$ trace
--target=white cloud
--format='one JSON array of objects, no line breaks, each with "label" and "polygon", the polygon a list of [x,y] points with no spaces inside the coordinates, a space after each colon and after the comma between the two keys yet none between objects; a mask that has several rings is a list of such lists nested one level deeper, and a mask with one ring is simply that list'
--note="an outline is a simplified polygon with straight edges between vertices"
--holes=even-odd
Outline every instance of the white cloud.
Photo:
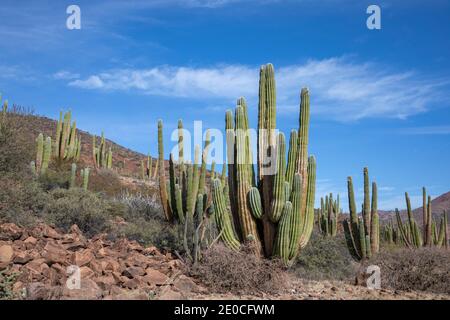
[{"label": "white cloud", "polygon": [[53,78],[59,80],[70,80],[77,79],[81,76],[79,74],[64,70],[60,70],[62,71],[59,71],[54,74],[53,73]]},{"label": "white cloud", "polygon": [[[449,97],[443,89],[449,85],[449,80],[430,79],[414,72],[395,72],[373,63],[359,63],[350,61],[346,58],[332,58],[321,60],[310,60],[304,64],[281,67],[276,70],[278,106],[281,112],[288,113],[298,109],[300,87],[309,86],[311,94],[312,112],[341,121],[349,121],[374,117],[405,118],[428,110],[437,102],[449,102]],[[252,102],[257,100],[258,86],[258,68],[252,66],[232,65],[221,65],[221,66],[197,68],[187,67],[162,66],[148,69],[130,69],[112,70],[90,76],[84,80],[71,81],[68,85],[89,89],[118,90],[134,90],[144,94],[194,98],[212,97],[217,98],[226,98],[226,103],[243,95]]]},{"label": "white cloud", "polygon": [[93,75],[95,76],[91,76],[85,80],[76,80],[69,83],[69,85],[75,86],[86,89],[96,89],[105,88],[105,85],[102,79],[98,76]]}]

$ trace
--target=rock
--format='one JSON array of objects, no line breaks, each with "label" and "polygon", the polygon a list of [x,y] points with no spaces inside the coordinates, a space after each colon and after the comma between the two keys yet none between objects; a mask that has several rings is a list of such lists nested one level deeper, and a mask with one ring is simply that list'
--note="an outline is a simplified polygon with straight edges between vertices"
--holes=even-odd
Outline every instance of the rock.
[{"label": "rock", "polygon": [[132,290],[134,291],[126,292],[122,293],[112,297],[113,300],[149,300],[149,295],[145,292],[141,290]]},{"label": "rock", "polygon": [[71,226],[69,230],[70,233],[75,234],[81,237],[83,237],[83,233],[76,224],[75,224]]},{"label": "rock", "polygon": [[100,287],[91,279],[81,279],[80,289],[70,289],[65,286],[62,299],[73,300],[99,300],[102,296],[102,291]]},{"label": "rock", "polygon": [[38,238],[43,237],[53,239],[61,239],[61,236],[56,230],[49,226],[44,224],[39,224],[38,226],[34,228],[31,232],[34,237]]},{"label": "rock", "polygon": [[43,258],[38,258],[27,263],[24,267],[24,268],[32,273],[36,274],[40,274],[49,266],[45,264],[45,261],[47,261]]},{"label": "rock", "polygon": [[133,279],[128,279],[123,283],[124,287],[128,288],[129,289],[135,289],[141,286],[142,285],[142,281],[138,278],[131,278]]},{"label": "rock", "polygon": [[6,266],[11,263],[13,258],[14,252],[13,247],[10,245],[4,245],[0,246],[0,265],[6,265]]},{"label": "rock", "polygon": [[53,287],[40,282],[32,282],[27,285],[25,291],[25,296],[27,300],[46,300],[59,299],[62,293],[62,289],[59,287]]},{"label": "rock", "polygon": [[80,268],[80,275],[81,279],[90,279],[94,277],[95,276],[95,272],[93,270],[86,266],[84,266]]},{"label": "rock", "polygon": [[21,228],[16,225],[12,223],[5,223],[1,225],[0,226],[0,240],[15,240],[19,239],[22,235],[23,231]]},{"label": "rock", "polygon": [[109,276],[101,276],[93,279],[102,290],[110,290],[113,285],[115,285],[116,282],[113,276],[111,275],[107,275]]},{"label": "rock", "polygon": [[129,278],[133,278],[138,276],[142,276],[146,274],[146,272],[143,268],[137,267],[127,267],[121,274]]},{"label": "rock", "polygon": [[55,243],[49,242],[45,245],[44,250],[43,254],[42,252],[42,257],[45,258],[50,265],[54,263],[66,264],[67,260],[67,253],[61,245]]},{"label": "rock", "polygon": [[169,278],[164,274],[158,271],[151,268],[147,268],[146,270],[146,274],[143,278],[143,281],[150,285],[161,285],[165,284],[168,280]]},{"label": "rock", "polygon": [[35,247],[38,241],[37,239],[31,236],[29,237],[27,237],[24,241],[24,242],[26,249],[30,249]]},{"label": "rock", "polygon": [[77,251],[77,250],[86,248],[86,244],[84,242],[76,240],[73,241],[69,243],[64,244],[64,248],[67,250],[72,251]]},{"label": "rock", "polygon": [[83,249],[85,250],[74,252],[72,255],[71,259],[72,263],[80,267],[84,266],[88,264],[94,259],[94,254],[93,256],[92,250],[88,249]]},{"label": "rock", "polygon": [[192,279],[184,275],[180,275],[174,282],[174,287],[178,289],[183,292],[196,292],[198,291],[198,287]]},{"label": "rock", "polygon": [[34,256],[28,252],[24,251],[26,252],[19,252],[15,254],[13,261],[16,264],[22,264],[22,265],[27,263],[35,258],[37,258],[37,255],[34,255]]},{"label": "rock", "polygon": [[182,300],[185,298],[181,293],[173,291],[169,287],[161,292],[158,298],[160,300]]}]

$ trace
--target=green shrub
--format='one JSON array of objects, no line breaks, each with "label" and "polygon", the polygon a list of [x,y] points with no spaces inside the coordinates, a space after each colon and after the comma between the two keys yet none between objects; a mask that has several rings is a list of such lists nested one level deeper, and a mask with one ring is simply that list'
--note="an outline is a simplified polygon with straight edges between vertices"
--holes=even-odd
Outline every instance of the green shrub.
[{"label": "green shrub", "polygon": [[11,272],[8,270],[10,269],[0,270],[0,300],[11,300],[15,298],[16,298],[16,294],[13,291],[13,287],[19,274]]},{"label": "green shrub", "polygon": [[111,233],[118,237],[125,237],[131,240],[135,240],[142,244],[147,246],[152,245],[160,249],[170,251],[182,251],[182,231],[178,225],[173,225],[167,222],[163,214],[162,209],[158,201],[154,197],[150,197],[139,194],[121,194],[115,201],[124,206],[123,217],[127,223],[123,224],[115,225]]},{"label": "green shrub", "polygon": [[21,226],[29,226],[34,224],[45,206],[49,201],[49,197],[47,193],[42,190],[39,184],[34,181],[31,177],[25,181],[21,180],[14,174],[0,176],[0,220],[14,223]]},{"label": "green shrub", "polygon": [[122,214],[120,207],[114,206],[112,202],[94,193],[78,188],[68,190],[64,189],[56,189],[49,192],[50,199],[44,210],[44,219],[48,222],[66,231],[74,224],[77,224],[80,229],[88,236],[92,236],[98,233],[106,232],[110,225],[110,221],[112,217],[118,213]]},{"label": "green shrub", "polygon": [[347,249],[343,235],[339,234],[335,237],[325,237],[318,233],[314,232],[307,246],[300,253],[296,263],[293,267],[293,271],[298,277],[314,280],[344,280],[349,279],[355,276],[357,271],[357,265],[352,258]]}]

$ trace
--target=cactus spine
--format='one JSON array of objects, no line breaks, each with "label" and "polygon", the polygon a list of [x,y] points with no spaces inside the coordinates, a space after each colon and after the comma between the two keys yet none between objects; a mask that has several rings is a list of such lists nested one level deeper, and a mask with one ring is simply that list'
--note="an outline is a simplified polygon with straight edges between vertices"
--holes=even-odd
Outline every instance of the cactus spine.
[{"label": "cactus spine", "polygon": [[219,180],[214,180],[213,199],[217,222],[223,240],[229,248],[237,249],[240,242],[252,241],[257,252],[263,252],[267,256],[279,256],[286,264],[290,264],[309,240],[314,224],[315,175],[316,167],[315,158],[307,155],[309,116],[309,93],[307,89],[302,89],[300,108],[300,128],[291,132],[288,155],[288,163],[286,164],[286,147],[284,134],[276,134],[276,95],[274,71],[272,64],[268,64],[260,69],[257,143],[257,176],[253,171],[253,167],[247,108],[244,98],[239,99],[235,111],[234,124],[232,110],[227,110],[225,118],[225,126],[227,138],[228,185],[230,208],[224,206],[223,193],[218,184]]},{"label": "cactus spine", "polygon": [[379,219],[377,209],[377,188],[376,183],[372,183],[372,199],[370,202],[369,176],[367,168],[364,168],[364,201],[362,207],[362,216],[359,218],[356,210],[356,205],[352,178],[348,177],[347,181],[349,204],[350,218],[344,220],[343,225],[347,246],[352,256],[358,260],[363,260],[372,256],[379,252],[379,240],[380,236]]}]

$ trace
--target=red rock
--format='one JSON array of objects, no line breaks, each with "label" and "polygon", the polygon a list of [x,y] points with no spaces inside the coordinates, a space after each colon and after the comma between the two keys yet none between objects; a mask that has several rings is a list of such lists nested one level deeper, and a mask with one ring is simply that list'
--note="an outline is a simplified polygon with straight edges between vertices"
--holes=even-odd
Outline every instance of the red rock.
[{"label": "red rock", "polygon": [[3,240],[15,240],[19,239],[22,235],[23,231],[21,228],[16,225],[12,223],[5,223],[1,225],[0,226],[0,239]]},{"label": "red rock", "polygon": [[142,281],[138,278],[131,278],[133,279],[128,279],[125,281],[124,281],[123,285],[127,288],[131,289],[135,289],[141,286],[142,285]]},{"label": "red rock", "polygon": [[84,266],[80,268],[80,273],[81,279],[91,279],[95,276],[95,272],[93,270],[86,266]]},{"label": "red rock", "polygon": [[102,296],[102,290],[93,280],[89,279],[81,279],[81,284],[80,289],[70,289],[66,286],[63,290],[63,294],[62,299],[73,300],[99,300]]},{"label": "red rock", "polygon": [[34,257],[31,253],[24,251],[26,252],[20,252],[16,253],[14,257],[13,262],[17,264],[25,264],[34,259],[38,257],[35,254]]},{"label": "red rock", "polygon": [[0,265],[2,264],[7,265],[12,262],[13,257],[14,253],[13,247],[10,245],[4,245],[0,246]]},{"label": "red rock", "polygon": [[26,299],[29,300],[45,300],[49,299],[52,295],[52,289],[50,286],[40,282],[32,282],[34,283],[29,283],[26,287]]},{"label": "red rock", "polygon": [[143,254],[148,255],[161,255],[161,254],[157,248],[153,246],[151,247],[146,248],[143,250]]},{"label": "red rock", "polygon": [[34,247],[37,243],[38,242],[37,239],[31,236],[29,237],[27,237],[24,241],[24,243],[27,249],[30,249]]},{"label": "red rock", "polygon": [[42,252],[42,257],[45,258],[50,265],[54,263],[66,264],[67,260],[67,253],[61,245],[55,243],[49,242],[45,245],[44,250],[43,254]]},{"label": "red rock", "polygon": [[143,268],[137,267],[127,267],[121,274],[129,278],[133,278],[138,276],[142,276],[146,274],[146,272]]},{"label": "red rock", "polygon": [[72,255],[71,259],[72,263],[80,267],[84,266],[88,264],[94,259],[94,254],[93,256],[92,250],[88,249],[83,249],[85,250],[74,252]]},{"label": "red rock", "polygon": [[159,296],[158,299],[161,300],[182,300],[185,298],[181,293],[173,291],[168,287],[167,289],[163,290],[162,291]]},{"label": "red rock", "polygon": [[101,276],[93,279],[101,289],[106,290],[110,290],[111,287],[117,283],[112,275],[108,275],[106,276]]},{"label": "red rock", "polygon": [[146,270],[146,274],[143,278],[143,281],[149,284],[150,285],[161,285],[165,284],[168,280],[169,278],[164,274],[158,271],[151,268],[147,268]]},{"label": "red rock", "polygon": [[174,282],[174,287],[178,289],[183,292],[199,292],[198,287],[194,281],[190,278],[184,275],[180,275]]},{"label": "red rock", "polygon": [[45,268],[45,267],[42,266],[44,265],[46,260],[43,258],[38,258],[27,263],[24,267],[26,269],[33,273],[37,274],[41,274]]}]

